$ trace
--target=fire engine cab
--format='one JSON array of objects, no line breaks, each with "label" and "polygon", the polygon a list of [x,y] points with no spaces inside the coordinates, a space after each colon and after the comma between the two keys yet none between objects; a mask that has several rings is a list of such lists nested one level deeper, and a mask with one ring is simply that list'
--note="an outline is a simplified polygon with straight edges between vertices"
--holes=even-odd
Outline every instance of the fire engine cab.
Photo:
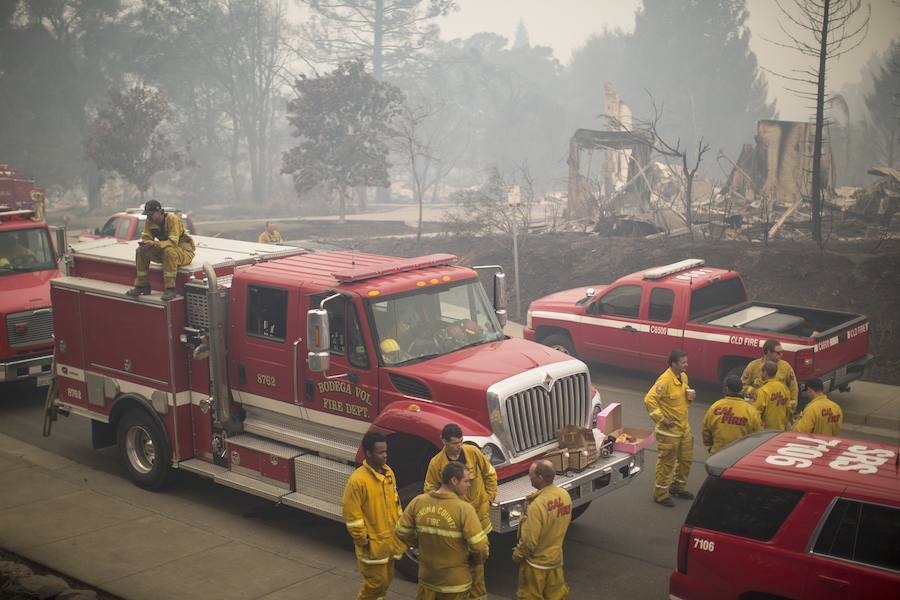
[{"label": "fire engine cab", "polygon": [[[133,281],[136,243],[102,239],[72,248],[68,275],[52,282],[58,392],[48,399],[47,426],[60,413],[91,418],[94,447],[117,444],[129,475],[140,487],[159,488],[171,467],[195,472],[215,482],[340,521],[342,493],[350,473],[362,462],[361,438],[369,429],[385,433],[403,501],[421,492],[428,461],[441,448],[440,431],[450,421],[462,426],[466,442],[476,445],[497,469],[501,485],[492,510],[493,528],[501,533],[516,529],[530,485],[526,470],[533,460],[558,447],[557,431],[566,424],[592,428],[602,406],[584,363],[546,346],[504,336],[505,294],[502,270],[493,274],[493,306],[475,270],[458,266],[454,255],[438,254],[409,259],[351,252],[308,253],[300,249],[198,236],[195,262],[179,269],[176,299],[162,303],[160,265],[151,265],[152,295],[131,299],[124,294]],[[556,481],[568,489],[579,514],[593,499],[631,482],[642,468],[644,450],[607,452],[587,468],[560,476]]]},{"label": "fire engine cab", "polygon": [[[48,385],[51,379],[52,347],[52,317],[50,302],[49,280],[60,275],[57,258],[50,235],[50,228],[44,220],[44,191],[8,166],[0,164],[0,318],[3,322],[3,331],[0,335],[0,383],[34,378],[39,386]],[[64,231],[60,229],[61,235],[56,245],[64,244]]]}]

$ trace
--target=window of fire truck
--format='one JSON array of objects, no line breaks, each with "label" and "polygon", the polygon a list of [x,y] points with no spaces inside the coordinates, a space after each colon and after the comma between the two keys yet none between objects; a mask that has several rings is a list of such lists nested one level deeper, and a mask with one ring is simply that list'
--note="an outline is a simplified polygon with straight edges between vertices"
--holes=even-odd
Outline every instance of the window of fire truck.
[{"label": "window of fire truck", "polygon": [[[369,300],[374,339],[379,350],[382,364],[393,365],[422,360],[450,353],[465,347],[504,339],[503,334],[492,308],[480,283],[475,279],[455,285],[445,285],[421,288],[411,293]],[[395,355],[392,343],[381,344],[387,340],[393,340],[400,349]]]},{"label": "window of fire truck", "polygon": [[5,275],[16,272],[38,271],[56,268],[55,260],[48,234],[45,228],[35,228],[0,233],[0,275]]},{"label": "window of fire truck", "polygon": [[248,335],[273,341],[284,342],[286,337],[287,302],[287,290],[250,285],[248,289],[247,315],[246,326]]}]

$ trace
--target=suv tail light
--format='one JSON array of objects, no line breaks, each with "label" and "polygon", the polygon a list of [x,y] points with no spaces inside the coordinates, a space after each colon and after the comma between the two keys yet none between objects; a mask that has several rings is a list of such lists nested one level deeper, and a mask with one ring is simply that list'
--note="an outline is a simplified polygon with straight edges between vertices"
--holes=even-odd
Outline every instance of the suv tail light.
[{"label": "suv tail light", "polygon": [[682,574],[687,574],[687,568],[688,558],[692,528],[684,525],[681,529],[678,547],[677,566],[678,572]]},{"label": "suv tail light", "polygon": [[814,376],[814,369],[815,365],[814,352],[813,348],[797,351],[795,358],[795,373],[799,381],[804,381]]}]

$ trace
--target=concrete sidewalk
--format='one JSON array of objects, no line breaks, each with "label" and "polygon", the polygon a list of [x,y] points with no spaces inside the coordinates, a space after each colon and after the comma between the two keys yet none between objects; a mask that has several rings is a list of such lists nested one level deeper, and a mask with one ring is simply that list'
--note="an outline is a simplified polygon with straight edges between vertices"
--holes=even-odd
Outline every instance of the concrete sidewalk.
[{"label": "concrete sidewalk", "polygon": [[[170,599],[208,597],[219,599],[288,599],[343,600],[354,598],[361,582],[351,547],[335,551],[287,530],[291,527],[249,522],[218,508],[211,494],[198,503],[195,493],[179,493],[178,484],[174,493],[154,493],[139,489],[122,476],[98,471],[0,434],[0,547],[100,590],[128,599]],[[397,575],[387,598],[415,598],[416,586]]]}]

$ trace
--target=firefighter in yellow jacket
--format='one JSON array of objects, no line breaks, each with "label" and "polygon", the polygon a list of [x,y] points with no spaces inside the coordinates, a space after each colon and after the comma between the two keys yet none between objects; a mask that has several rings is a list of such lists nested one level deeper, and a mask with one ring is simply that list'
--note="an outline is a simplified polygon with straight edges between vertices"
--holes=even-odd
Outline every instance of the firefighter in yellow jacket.
[{"label": "firefighter in yellow jacket", "polygon": [[650,416],[656,424],[654,431],[657,443],[657,458],[654,494],[654,502],[669,507],[675,506],[671,496],[686,499],[693,499],[694,495],[686,490],[693,454],[693,438],[688,419],[688,407],[694,398],[694,390],[689,388],[688,378],[685,370],[688,365],[687,353],[675,348],[669,355],[669,367],[657,380],[645,396],[644,402]]},{"label": "firefighter in yellow jacket", "polygon": [[395,528],[402,512],[393,471],[387,464],[387,444],[383,435],[377,432],[369,432],[364,435],[362,442],[365,455],[365,462],[351,474],[344,491],[343,500],[343,515],[347,529],[354,540],[358,569],[365,579],[356,600],[380,600],[384,598],[394,575],[394,562],[402,557],[406,546],[396,537]]},{"label": "firefighter in yellow jacket", "polygon": [[825,395],[823,382],[818,377],[805,382],[805,393],[809,401],[803,410],[799,418],[793,427],[793,431],[830,436],[839,436],[842,428],[843,416],[841,407]]},{"label": "firefighter in yellow jacket", "polygon": [[150,294],[149,273],[150,261],[162,263],[164,288],[162,300],[166,301],[176,298],[175,286],[178,266],[189,265],[194,258],[195,246],[193,239],[189,236],[179,215],[165,212],[158,200],[149,200],[145,205],[143,211],[147,218],[136,253],[136,276],[133,288],[128,290],[126,294],[133,297]]},{"label": "firefighter in yellow jacket", "polygon": [[[488,534],[493,530],[490,518],[490,503],[495,500],[497,492],[497,477],[495,469],[478,448],[469,444],[463,444],[463,434],[459,425],[450,422],[443,428],[441,436],[445,448],[432,458],[427,469],[424,487],[424,491],[428,492],[439,488],[441,484],[441,473],[445,465],[455,461],[464,464],[469,470],[471,481],[467,492],[463,498],[471,504],[479,517],[482,529]],[[473,600],[479,600],[488,597],[484,580],[484,564],[475,564],[473,568],[473,584],[470,597]]]},{"label": "firefighter in yellow jacket", "polygon": [[277,244],[281,243],[283,239],[279,231],[275,227],[274,223],[270,222],[266,222],[265,229],[258,237],[258,243]]},{"label": "firefighter in yellow jacket", "polygon": [[472,585],[471,564],[484,564],[489,552],[487,534],[481,527],[479,518],[471,504],[463,500],[470,485],[471,476],[466,466],[456,460],[446,464],[441,473],[441,484],[438,489],[419,495],[409,503],[395,529],[401,540],[419,549],[418,590],[416,600],[468,600]]},{"label": "firefighter in yellow jacket", "polygon": [[796,406],[798,401],[799,393],[799,388],[795,373],[790,363],[782,359],[783,350],[779,341],[775,339],[769,339],[763,345],[763,356],[750,362],[745,368],[741,377],[745,396],[755,398],[756,390],[761,387],[764,382],[762,375],[762,368],[765,362],[770,361],[777,365],[777,372],[774,378],[784,384],[790,391],[789,402]]},{"label": "firefighter in yellow jacket", "polygon": [[771,361],[766,361],[762,367],[762,385],[757,388],[754,404],[761,417],[763,428],[770,429],[785,430],[789,429],[796,406],[796,402],[791,400],[791,392],[777,377],[777,364]]},{"label": "firefighter in yellow jacket", "polygon": [[702,426],[702,440],[703,444],[711,455],[717,452],[725,446],[745,436],[760,430],[762,426],[759,414],[756,408],[741,396],[742,384],[741,379],[734,374],[725,379],[725,397],[715,402],[707,411]]},{"label": "firefighter in yellow jacket", "polygon": [[568,492],[552,483],[555,475],[552,462],[540,459],[531,465],[529,475],[532,486],[537,490],[526,498],[527,507],[518,531],[518,542],[513,552],[513,561],[520,564],[516,600],[563,600],[568,597],[569,588],[565,582],[563,570],[563,542],[572,517],[572,501]]}]

